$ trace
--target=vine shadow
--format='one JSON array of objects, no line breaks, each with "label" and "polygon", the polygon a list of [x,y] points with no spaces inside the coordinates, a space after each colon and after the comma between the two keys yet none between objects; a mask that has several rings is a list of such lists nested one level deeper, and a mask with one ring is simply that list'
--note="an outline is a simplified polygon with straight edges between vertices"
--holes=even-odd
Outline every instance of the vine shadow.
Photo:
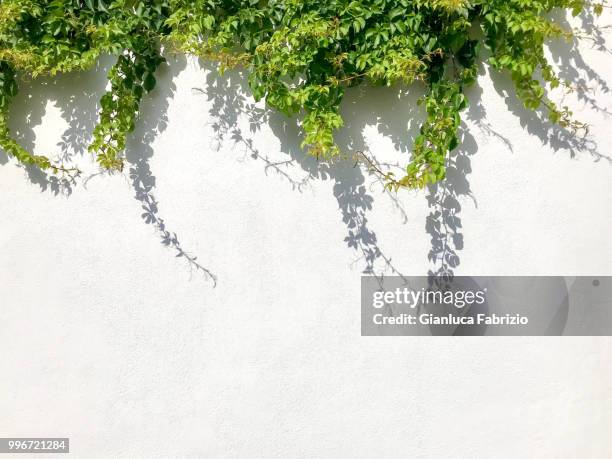
[{"label": "vine shadow", "polygon": [[[429,188],[428,203],[432,210],[427,219],[426,230],[431,236],[431,249],[428,256],[434,268],[427,274],[437,278],[452,278],[460,262],[459,252],[465,247],[460,214],[462,201],[469,197],[477,207],[477,202],[470,188],[468,176],[472,171],[470,158],[479,151],[476,141],[463,121],[461,128],[461,141],[458,148],[449,154],[447,161],[447,178]],[[519,119],[521,126],[555,152],[566,151],[572,158],[587,152],[595,161],[606,160],[612,164],[612,158],[600,152],[596,140],[587,132],[581,136],[550,122],[541,111],[533,111],[526,109],[517,97],[509,74],[490,71],[490,76],[497,93],[502,96],[509,110]],[[576,82],[578,100],[588,105],[591,109],[607,116],[611,115],[610,108],[604,107],[590,92],[593,84],[605,94],[611,92],[608,83],[584,60],[578,48],[579,40],[575,38],[569,43],[560,40],[549,43],[549,48],[561,79]],[[513,149],[511,141],[493,128],[487,121],[487,114],[482,102],[482,89],[478,84],[468,90],[469,109],[463,117],[477,128],[482,135],[497,138],[511,153]],[[582,28],[594,37],[594,47],[601,52],[611,53],[605,46],[604,35],[595,23],[595,18],[592,13],[584,12],[580,17]],[[486,74],[485,65],[481,62],[478,73],[481,77]],[[569,22],[562,20],[568,28]]]},{"label": "vine shadow", "polygon": [[[41,124],[49,103],[56,106],[67,126],[56,145],[57,150],[48,155],[51,159],[68,165],[86,154],[98,119],[100,99],[107,89],[107,75],[114,62],[114,57],[102,56],[94,68],[88,71],[57,75],[53,78],[40,78],[34,81],[21,82],[20,90],[11,107],[10,128],[16,140],[29,151],[34,151],[36,140],[35,128]],[[145,224],[151,225],[159,236],[161,244],[173,250],[176,256],[184,259],[192,272],[197,271],[216,286],[216,277],[210,270],[201,264],[196,257],[184,249],[176,233],[170,230],[160,213],[160,205],[154,194],[156,179],[151,170],[149,162],[153,154],[152,144],[156,137],[165,130],[168,122],[167,109],[176,89],[173,79],[186,67],[186,59],[182,56],[166,56],[172,65],[163,64],[156,73],[158,83],[154,91],[143,98],[135,130],[128,138],[125,155],[129,167],[127,174],[131,182],[135,199],[141,203],[141,217]],[[47,173],[35,167],[24,166],[17,163],[17,167],[23,168],[32,184],[36,184],[43,192],[48,191],[56,195],[71,196],[76,182],[72,179]],[[85,189],[90,180],[107,172],[98,172],[83,178],[83,185]],[[7,164],[10,160],[5,152],[0,151],[0,165]]]},{"label": "vine shadow", "polygon": [[[11,105],[9,123],[12,135],[28,151],[35,151],[36,136],[35,128],[40,125],[50,103],[58,109],[62,119],[66,121],[67,127],[62,133],[54,152],[40,152],[56,162],[70,165],[84,155],[91,140],[93,130],[97,122],[100,98],[105,91],[107,83],[106,75],[113,62],[111,56],[102,56],[93,68],[85,72],[78,72],[59,74],[54,77],[41,77],[35,80],[23,80],[19,82],[20,90]],[[24,170],[30,182],[36,185],[44,192],[48,191],[55,195],[70,195],[76,182],[73,178],[48,173],[34,166],[25,166],[15,162],[16,165]],[[10,161],[8,155],[0,150],[0,164],[4,165]]]},{"label": "vine shadow", "polygon": [[[477,208],[477,201],[472,191],[468,177],[472,172],[471,159],[478,151],[478,145],[467,124],[468,122],[478,130],[482,136],[496,138],[510,151],[514,151],[511,141],[502,134],[494,129],[492,125],[487,122],[487,113],[482,101],[483,89],[476,84],[465,91],[469,104],[468,110],[462,114],[463,118],[459,131],[460,141],[458,147],[449,153],[446,162],[446,178],[438,183],[428,186],[427,200],[430,211],[426,219],[425,229],[432,239],[428,256],[431,267],[428,273],[428,277],[446,280],[452,279],[461,262],[460,253],[464,248],[463,222],[461,218],[462,202],[469,198]],[[485,72],[485,65],[481,63],[478,70],[479,76],[483,76]]]},{"label": "vine shadow", "polygon": [[166,56],[167,62],[161,65],[156,72],[157,83],[156,88],[143,99],[137,123],[137,128],[128,138],[125,155],[129,167],[128,174],[134,193],[135,199],[140,202],[142,211],[141,217],[145,224],[152,226],[159,237],[162,245],[174,251],[175,256],[184,260],[192,273],[199,273],[207,280],[211,281],[214,287],[217,282],[217,278],[213,272],[198,261],[198,257],[184,249],[176,233],[170,229],[160,212],[160,204],[155,196],[156,178],[153,174],[150,165],[150,161],[154,154],[152,145],[158,135],[164,132],[168,124],[168,107],[176,91],[174,80],[187,65],[187,59],[182,55]]},{"label": "vine shadow", "polygon": [[[252,102],[246,78],[239,71],[230,71],[221,76],[211,64],[201,63],[208,70],[206,89],[194,88],[194,93],[206,96],[212,104],[210,111],[217,149],[223,141],[230,141],[242,148],[246,156],[263,163],[265,173],[272,171],[282,176],[296,191],[303,192],[313,180],[331,180],[343,223],[348,228],[344,243],[358,254],[355,263],[363,262],[363,273],[376,276],[387,274],[401,275],[401,271],[383,249],[368,220],[368,214],[374,207],[373,187],[379,187],[393,203],[405,224],[408,220],[408,214],[395,194],[385,190],[380,179],[366,168],[357,167],[351,158],[328,165],[306,155],[300,145],[301,134],[299,123]],[[27,83],[13,105],[11,127],[18,141],[31,150],[35,143],[34,127],[40,125],[49,99],[54,102],[69,126],[62,134],[55,158],[68,163],[86,152],[97,117],[99,99],[106,87],[106,74],[111,62],[102,60],[97,67],[86,73],[39,80],[33,85]],[[157,89],[143,101],[136,132],[130,136],[126,156],[135,197],[142,205],[142,220],[155,228],[163,245],[171,248],[194,269],[215,282],[214,275],[183,249],[176,234],[169,230],[159,211],[160,206],[154,194],[156,180],[148,163],[153,155],[152,142],[166,128],[168,105],[176,89],[173,80],[185,66],[185,58],[171,57],[173,65],[159,69]],[[341,151],[368,151],[363,132],[367,126],[373,126],[393,143],[394,149],[401,153],[401,163],[386,162],[369,152],[381,166],[393,170],[409,162],[410,149],[423,115],[415,103],[420,90],[373,88],[355,88],[348,92],[342,107],[346,127],[336,136]],[[460,263],[459,254],[464,247],[461,217],[461,201],[468,196],[474,200],[468,178],[471,171],[470,159],[478,150],[476,142],[463,124],[461,146],[449,156],[446,180],[428,188],[427,198],[430,211],[424,227],[431,238],[431,248],[428,256],[432,266],[429,275],[451,277]],[[587,150],[595,159],[612,160],[598,151],[597,144],[590,136],[576,137],[570,132],[547,122],[540,112],[527,111],[515,96],[511,80],[505,74],[491,74],[495,89],[504,99],[508,109],[518,117],[522,126],[555,151],[566,150],[573,156]],[[594,82],[605,93],[609,93],[609,85],[582,58],[574,43],[555,42],[549,48],[562,78],[577,81],[582,87]],[[486,122],[486,112],[481,102],[482,90],[477,85],[468,97],[472,103],[466,117],[484,133],[499,138],[511,150],[513,145]],[[30,179],[44,191],[68,194],[72,193],[72,183],[66,179],[50,176],[34,168],[24,167]],[[284,159],[273,159],[255,145],[254,136],[263,124],[267,124],[280,142]],[[596,47],[603,52],[608,52],[603,35],[597,30],[592,17],[586,15],[582,18],[584,27],[594,33]],[[610,115],[609,108],[599,106],[597,99],[581,92],[579,98],[596,110]],[[384,117],[369,105],[373,100],[384,109]],[[248,121],[248,133],[238,127],[244,116]],[[0,152],[0,165],[8,162],[7,155]],[[52,99],[41,94],[52,92]],[[486,73],[481,65],[480,74]]]},{"label": "vine shadow", "polygon": [[[597,161],[604,160],[612,165],[612,157],[601,153],[596,140],[588,130],[576,134],[569,129],[550,123],[544,110],[528,111],[517,97],[510,76],[506,73],[491,71],[490,75],[497,93],[504,98],[508,110],[518,118],[522,127],[531,135],[538,138],[542,144],[551,147],[554,152],[565,151],[573,158],[585,152],[589,154]],[[597,96],[599,90],[603,95],[610,94],[610,85],[591,65],[586,62],[580,51],[581,38],[574,37],[569,42],[561,39],[548,41],[547,46],[559,78],[572,83],[573,88],[572,92],[578,101],[588,105],[591,110],[601,113],[606,117],[612,114],[611,107],[603,106]],[[609,55],[611,51],[606,46],[605,37],[601,26],[597,25],[595,15],[590,11],[584,11],[577,17],[581,28],[592,37],[592,48]],[[566,16],[557,14],[554,19],[566,30],[571,30],[572,26]],[[567,94],[562,94],[560,98],[562,106]]]},{"label": "vine shadow", "polygon": [[431,266],[428,277],[452,279],[461,262],[460,253],[464,248],[463,226],[461,216],[462,206],[461,202],[464,197],[471,197],[476,202],[471,190],[468,176],[472,171],[470,159],[478,150],[477,142],[462,123],[462,139],[459,147],[450,153],[447,159],[447,175],[445,179],[428,187],[427,201],[430,212],[426,219],[425,229],[432,239],[428,256]]},{"label": "vine shadow", "polygon": [[[337,201],[342,220],[348,230],[343,242],[357,255],[351,266],[362,263],[361,269],[363,274],[375,276],[392,275],[403,276],[400,268],[396,266],[391,256],[384,251],[377,235],[369,223],[368,216],[374,205],[373,187],[378,186],[390,198],[404,223],[408,222],[408,214],[395,194],[385,189],[381,179],[366,169],[358,166],[353,158],[345,158],[332,163],[322,162],[307,154],[300,145],[302,134],[298,121],[254,102],[251,97],[246,77],[238,70],[227,71],[221,76],[215,67],[207,62],[201,62],[201,66],[207,70],[206,88],[193,88],[194,93],[206,97],[211,105],[209,113],[212,120],[210,124],[215,134],[211,147],[219,149],[224,142],[232,142],[235,147],[241,149],[246,157],[262,162],[266,174],[272,172],[278,174],[296,191],[302,192],[309,188],[313,180],[332,181],[334,197]],[[379,95],[385,107],[385,117],[381,117],[379,110],[361,110],[366,96],[365,91],[355,91],[349,95],[342,108],[345,126],[338,134],[336,139],[341,151],[357,152],[368,150],[361,131],[367,126],[376,126],[380,132],[392,133],[394,145],[402,146],[406,143],[401,137],[413,138],[417,134],[416,103],[407,103],[406,99],[415,96],[405,91],[381,91]],[[280,143],[281,159],[275,158],[257,148],[254,136],[264,124],[268,126]],[[248,125],[248,133],[239,126],[242,118]],[[384,163],[388,167],[401,167],[397,164]]]},{"label": "vine shadow", "polygon": [[[300,145],[302,134],[298,122],[252,101],[246,78],[238,71],[226,72],[222,78],[209,63],[201,63],[208,70],[206,88],[193,88],[194,92],[207,97],[211,105],[210,114],[215,135],[214,147],[219,148],[224,141],[230,141],[241,148],[250,158],[264,162],[264,172],[274,171],[288,181],[294,190],[301,192],[308,187],[312,180],[330,180],[334,182],[333,191],[347,232],[344,243],[358,255],[353,264],[361,262],[363,274],[379,277],[388,274],[404,277],[400,268],[395,265],[392,257],[382,249],[378,237],[368,221],[368,214],[374,207],[374,187],[390,199],[404,224],[410,219],[397,194],[385,188],[383,179],[365,167],[358,167],[352,159],[332,163],[322,163],[307,154]],[[410,159],[411,149],[424,115],[416,102],[425,90],[417,86],[409,91],[401,87],[391,88],[359,87],[348,90],[342,105],[342,114],[346,125],[335,136],[341,151],[354,152],[365,151],[381,168],[401,173]],[[427,275],[433,276],[452,275],[460,263],[459,252],[464,249],[461,219],[461,200],[467,196],[476,203],[467,178],[471,171],[470,157],[478,151],[476,142],[463,123],[461,147],[450,154],[447,166],[447,179],[428,188],[427,200],[430,211],[425,223],[425,230],[431,237],[431,245],[428,257],[432,266]],[[481,102],[482,89],[476,88],[471,91],[472,103],[467,117],[485,134],[499,138],[512,150],[510,141],[494,130],[486,121],[486,112]],[[288,158],[275,161],[256,147],[253,136],[264,123],[269,127],[281,144],[280,150]],[[384,159],[385,152],[370,152],[363,132],[368,126],[392,141],[395,162]],[[245,133],[239,126],[241,117],[246,117],[249,128]],[[395,159],[399,150],[400,160]]]}]

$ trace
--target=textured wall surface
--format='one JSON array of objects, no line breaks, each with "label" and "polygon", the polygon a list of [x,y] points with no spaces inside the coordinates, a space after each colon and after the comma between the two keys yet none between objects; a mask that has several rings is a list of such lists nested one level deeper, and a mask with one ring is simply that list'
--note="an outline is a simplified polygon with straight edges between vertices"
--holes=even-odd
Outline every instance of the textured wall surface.
[{"label": "textured wall surface", "polygon": [[[0,436],[69,436],[74,457],[593,457],[610,457],[612,422],[611,338],[360,338],[360,277],[363,271],[417,275],[445,268],[464,275],[612,275],[612,139],[610,132],[612,57],[586,43],[577,54],[558,44],[550,52],[564,76],[591,88],[589,93],[564,97],[591,126],[589,138],[578,142],[519,107],[507,78],[482,69],[479,87],[470,91],[472,105],[466,116],[463,145],[452,158],[448,182],[436,189],[387,195],[375,177],[351,163],[327,168],[302,155],[297,124],[253,102],[239,73],[221,77],[196,61],[169,56],[170,66],[159,72],[159,87],[145,100],[141,120],[127,152],[128,164],[122,175],[100,175],[86,150],[110,59],[88,73],[26,84],[13,109],[13,126],[22,142],[39,153],[70,157],[84,170],[84,179],[69,189],[43,175],[21,168],[0,152]],[[344,150],[366,149],[382,162],[405,164],[422,112],[413,104],[420,92],[391,89],[351,90],[343,106],[347,124],[338,139]],[[218,278],[215,289],[206,269]]]}]

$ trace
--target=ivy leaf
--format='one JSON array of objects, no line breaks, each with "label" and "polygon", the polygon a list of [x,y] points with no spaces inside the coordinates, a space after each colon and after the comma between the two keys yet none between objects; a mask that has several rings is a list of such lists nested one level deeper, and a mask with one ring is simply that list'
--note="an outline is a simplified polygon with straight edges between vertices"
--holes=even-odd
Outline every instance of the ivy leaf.
[{"label": "ivy leaf", "polygon": [[152,91],[154,88],[156,84],[156,80],[153,74],[149,72],[147,72],[143,80],[143,88],[148,92]]}]

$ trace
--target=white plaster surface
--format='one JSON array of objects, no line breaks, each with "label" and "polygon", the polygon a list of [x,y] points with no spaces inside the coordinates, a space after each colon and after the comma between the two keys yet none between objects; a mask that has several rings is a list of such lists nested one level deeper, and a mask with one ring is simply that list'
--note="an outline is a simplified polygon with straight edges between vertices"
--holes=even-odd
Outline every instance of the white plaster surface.
[{"label": "white plaster surface", "polygon": [[[129,145],[126,172],[112,176],[96,175],[96,164],[83,148],[92,130],[109,60],[91,73],[26,84],[14,107],[13,125],[22,141],[39,153],[71,155],[89,180],[79,182],[68,196],[0,154],[0,436],[70,436],[72,456],[85,458],[218,457],[472,457],[605,458],[612,456],[612,341],[608,338],[366,338],[360,336],[360,276],[373,252],[372,270],[390,273],[384,256],[404,275],[422,275],[432,268],[428,192],[399,192],[399,208],[365,170],[339,165],[328,170],[303,157],[296,123],[254,106],[236,73],[220,77],[195,61],[168,56],[172,65],[159,73],[159,87],[145,100],[140,124]],[[555,55],[566,75],[591,87],[595,105],[567,95],[579,118],[591,124],[592,151],[570,153],[565,143],[544,140],[555,134],[518,107],[507,79],[483,71],[465,127],[465,140],[449,192],[457,197],[463,242],[455,275],[612,275],[612,163],[591,153],[612,156],[611,117],[612,57],[585,44],[578,58],[562,46]],[[378,160],[405,163],[420,114],[414,107],[415,95],[402,95],[394,88],[349,91],[343,108],[348,124],[338,139],[346,150],[367,148]],[[217,288],[177,253],[177,244],[218,277]],[[159,224],[165,225],[170,241],[164,246]]]}]

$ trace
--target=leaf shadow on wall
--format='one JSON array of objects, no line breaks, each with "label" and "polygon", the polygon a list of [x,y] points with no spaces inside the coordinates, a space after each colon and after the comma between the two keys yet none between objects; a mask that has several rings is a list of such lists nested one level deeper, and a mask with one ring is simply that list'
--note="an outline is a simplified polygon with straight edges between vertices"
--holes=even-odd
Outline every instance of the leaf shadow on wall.
[{"label": "leaf shadow on wall", "polygon": [[[202,63],[209,70],[206,88],[194,88],[195,92],[207,97],[212,103],[210,114],[218,148],[226,140],[241,148],[253,159],[263,162],[265,172],[275,172],[287,180],[293,189],[302,192],[313,179],[334,181],[333,189],[347,232],[344,242],[358,255],[355,263],[362,262],[362,273],[375,276],[390,275],[403,276],[402,271],[393,261],[393,257],[382,249],[378,237],[368,221],[368,214],[374,207],[374,192],[389,198],[404,224],[410,219],[397,194],[384,188],[384,181],[366,168],[356,167],[354,161],[348,160],[333,164],[321,163],[306,153],[300,145],[302,134],[296,121],[274,111],[263,108],[252,100],[246,77],[237,71],[227,72],[221,77],[213,66]],[[416,102],[425,91],[416,85],[408,91],[404,88],[359,87],[348,90],[342,105],[342,114],[346,124],[336,135],[336,140],[342,152],[353,153],[364,150],[379,167],[401,174],[409,160],[414,139],[418,133],[424,114]],[[470,158],[478,151],[478,145],[463,123],[462,128],[462,144],[448,157],[447,179],[428,188],[427,200],[430,211],[425,223],[425,229],[432,239],[428,257],[432,267],[427,274],[431,276],[452,276],[460,263],[459,253],[464,247],[460,214],[462,200],[469,197],[476,204],[467,176],[472,172]],[[471,105],[467,116],[484,135],[497,137],[511,150],[512,144],[486,122],[486,112],[481,102],[482,89],[475,87],[470,92]],[[255,146],[254,135],[264,123],[269,126],[282,145],[280,150],[290,158],[276,162]],[[385,152],[370,152],[363,132],[368,127],[375,127],[377,131],[392,142],[394,159],[400,153],[398,160],[383,161],[376,156],[385,156]],[[249,129],[246,133],[239,126],[241,117],[247,117]],[[295,177],[295,169],[303,171],[301,176]]]},{"label": "leaf shadow on wall", "polygon": [[[194,93],[206,97],[212,104],[209,112],[215,134],[214,147],[219,149],[226,141],[245,153],[247,157],[263,163],[265,173],[275,173],[285,179],[292,189],[301,192],[308,188],[312,180],[329,180],[333,182],[333,193],[338,203],[342,220],[348,230],[344,242],[357,254],[352,266],[360,264],[363,274],[379,276],[386,275],[403,275],[391,256],[385,252],[368,220],[368,213],[372,210],[374,203],[372,187],[376,186],[391,200],[403,223],[408,222],[408,214],[395,194],[384,189],[384,185],[378,177],[359,167],[350,159],[330,164],[317,161],[300,146],[302,136],[298,122],[270,109],[264,108],[252,100],[246,77],[240,71],[227,71],[221,76],[213,65],[206,63],[200,64],[208,70],[206,87],[193,89]],[[405,93],[379,90],[378,96],[383,98],[381,106],[385,107],[383,121],[379,110],[364,110],[363,100],[366,96],[363,91],[356,91],[348,97],[343,105],[344,129],[335,137],[342,152],[366,151],[367,147],[361,134],[364,127],[375,124],[381,132],[388,134],[395,144],[404,146],[405,142],[401,137],[414,138],[418,129],[415,123],[417,105],[406,100],[412,96]],[[287,157],[280,159],[274,158],[256,146],[255,135],[264,124],[269,127],[280,143],[280,151]],[[248,133],[239,126],[246,117]],[[384,164],[391,167],[400,167],[399,164]]]},{"label": "leaf shadow on wall", "polygon": [[[211,64],[202,63],[209,71],[205,88],[194,88],[194,93],[207,97],[213,103],[210,113],[217,143],[229,141],[241,148],[251,159],[262,162],[265,171],[279,174],[297,191],[306,190],[312,180],[330,180],[347,233],[343,242],[357,254],[355,263],[360,263],[363,272],[371,275],[402,274],[391,255],[385,252],[368,218],[375,204],[373,190],[391,200],[403,223],[408,222],[408,214],[395,194],[385,190],[379,178],[350,160],[331,165],[321,163],[306,154],[300,146],[301,132],[298,122],[252,102],[245,76],[236,70],[220,75]],[[107,83],[106,75],[113,58],[103,58],[92,71],[38,80],[24,85],[12,108],[11,127],[18,141],[31,151],[35,144],[34,128],[40,124],[50,98],[59,109],[68,126],[57,145],[59,152],[54,158],[68,162],[85,153],[98,116],[99,101]],[[374,127],[393,143],[394,153],[400,152],[399,162],[376,161],[384,168],[401,170],[409,161],[410,150],[423,116],[415,102],[423,90],[416,87],[409,92],[402,88],[367,88],[349,89],[342,106],[345,126],[336,137],[342,152],[365,151],[375,158],[380,152],[370,152],[363,135],[365,127]],[[158,81],[156,89],[144,98],[136,132],[130,136],[126,155],[129,166],[129,176],[137,199],[142,205],[142,219],[155,228],[163,245],[171,248],[193,268],[214,282],[215,276],[183,248],[176,234],[169,229],[159,211],[160,206],[154,195],[156,181],[149,164],[153,151],[151,144],[166,127],[168,105],[176,90],[173,80],[185,66],[185,58],[169,57],[171,65],[162,67],[156,74]],[[479,149],[464,123],[462,127],[462,144],[449,156],[447,180],[428,188],[427,198],[430,211],[424,227],[431,238],[429,257],[432,267],[429,274],[439,276],[453,275],[461,261],[459,254],[464,248],[463,226],[460,216],[462,202],[470,198],[475,202],[468,178],[471,171],[470,159]],[[526,110],[516,97],[511,81],[506,75],[492,72],[494,86],[527,131],[555,150],[566,150],[573,156],[586,150],[597,160],[610,158],[600,154],[593,138],[574,136],[569,132],[547,122],[540,113]],[[551,53],[563,78],[578,82],[582,87],[593,83],[605,93],[609,93],[609,86],[584,60],[573,44],[555,42],[550,45]],[[482,88],[476,86],[469,90],[470,109],[464,117],[485,135],[497,137],[511,150],[512,144],[486,122],[487,114],[481,102]],[[71,194],[73,185],[69,180],[47,175],[36,168],[24,167],[30,179],[45,192]],[[254,135],[266,123],[280,141],[284,159],[273,159],[257,147]],[[610,53],[590,17],[583,17],[583,26],[594,31],[596,49]],[[585,92],[580,92],[578,98],[606,116],[611,111]],[[248,120],[248,133],[238,127],[245,116]],[[5,164],[9,159],[0,151],[0,164]],[[369,104],[375,99],[375,108]]]},{"label": "leaf shadow on wall", "polygon": [[168,57],[170,64],[163,64],[156,72],[157,83],[156,87],[142,102],[136,130],[128,138],[126,149],[126,159],[129,165],[129,176],[136,198],[141,204],[142,212],[141,217],[146,224],[151,225],[159,236],[162,245],[173,250],[176,257],[181,258],[186,262],[192,273],[200,273],[215,286],[217,281],[215,274],[199,262],[198,257],[190,253],[184,249],[176,233],[170,230],[160,212],[160,206],[155,196],[156,178],[153,174],[149,162],[154,153],[152,145],[157,136],[167,128],[168,122],[167,110],[176,90],[174,79],[186,66],[187,61],[185,56],[174,56]]},{"label": "leaf shadow on wall", "polygon": [[[346,162],[331,165],[321,163],[306,154],[299,144],[302,134],[296,121],[254,103],[245,77],[238,71],[230,71],[220,77],[213,65],[202,63],[209,70],[206,88],[194,88],[195,92],[205,95],[213,104],[210,114],[215,120],[213,124],[218,143],[229,140],[242,147],[252,159],[262,161],[266,172],[273,171],[286,178],[294,189],[301,191],[314,179],[334,181],[334,192],[348,233],[345,242],[365,260],[363,272],[372,275],[401,274],[392,261],[392,257],[381,249],[376,233],[369,226],[367,215],[374,205],[374,198],[365,181],[370,172]],[[363,135],[365,126],[376,126],[379,132],[391,140],[396,151],[401,152],[400,163],[378,163],[389,170],[400,169],[409,162],[410,149],[423,116],[415,104],[420,91],[370,87],[349,89],[341,107],[346,126],[335,136],[342,152],[368,151]],[[446,180],[428,188],[427,202],[431,210],[424,225],[432,240],[428,257],[432,267],[428,274],[434,276],[453,276],[461,261],[459,254],[464,248],[463,224],[460,216],[462,202],[470,199],[477,205],[467,176],[472,172],[471,157],[479,150],[476,141],[465,122],[461,126],[461,143],[448,157]],[[524,108],[508,75],[490,71],[494,87],[504,99],[510,111],[516,115],[525,129],[555,151],[568,151],[572,157],[584,152],[591,154],[595,160],[610,159],[599,152],[595,140],[589,136],[575,136],[571,131],[549,123],[541,111],[533,112]],[[584,86],[594,83],[606,93],[610,90],[605,81],[584,60],[577,49],[577,43],[569,44],[553,42],[550,47],[561,78],[577,81]],[[512,153],[512,142],[488,123],[486,110],[481,100],[483,91],[478,84],[468,90],[469,109],[462,117],[483,136],[496,138]],[[281,143],[281,150],[290,158],[276,162],[255,146],[253,135],[263,123],[268,125]],[[608,113],[587,91],[581,91],[578,98],[599,112]],[[599,49],[603,51],[601,33],[596,30],[591,18],[585,17],[583,27],[595,34]],[[392,200],[406,223],[408,216],[396,195],[385,191],[381,189]],[[248,118],[249,132],[243,132],[238,125],[242,116]],[[297,178],[291,172],[291,166],[299,166],[305,174]],[[487,73],[482,63],[478,71],[481,76]],[[367,104],[376,101],[376,110]]]},{"label": "leaf shadow on wall", "polygon": [[[206,96],[212,103],[210,114],[218,148],[226,140],[240,147],[253,159],[263,162],[265,173],[273,171],[287,180],[295,191],[303,191],[313,179],[334,181],[333,189],[347,232],[344,243],[358,254],[354,264],[362,262],[362,273],[375,276],[392,275],[403,276],[401,269],[394,264],[393,257],[382,249],[378,238],[368,221],[368,214],[374,206],[373,186],[391,200],[403,223],[408,223],[408,214],[397,195],[386,189],[381,178],[349,160],[332,164],[322,163],[307,154],[300,144],[301,132],[297,121],[256,104],[251,99],[246,77],[237,71],[227,72],[221,77],[214,67],[203,63],[209,71],[206,88],[194,88],[195,92]],[[346,126],[335,137],[342,152],[366,151],[379,166],[401,174],[403,168],[409,161],[410,149],[424,116],[416,102],[422,94],[418,88],[409,92],[402,88],[359,88],[348,90],[341,109]],[[472,195],[467,177],[471,170],[469,157],[477,152],[477,146],[473,137],[465,131],[462,145],[449,159],[447,180],[429,188],[428,203],[431,210],[424,227],[431,237],[429,259],[433,266],[428,275],[451,275],[460,262],[458,252],[463,249],[463,236],[461,232],[460,198]],[[400,162],[384,162],[377,159],[375,153],[369,151],[363,133],[367,126],[375,126],[378,132],[391,140],[396,151],[401,153]],[[254,135],[264,123],[268,125],[282,145],[280,150],[290,158],[276,162],[255,146]],[[243,116],[248,119],[249,132],[243,132],[238,123]],[[478,119],[484,112],[478,99],[477,109],[471,111],[472,117]],[[500,136],[483,122],[481,129],[491,135]],[[295,178],[295,167],[305,173]],[[370,105],[376,100],[376,108]]]},{"label": "leaf shadow on wall", "polygon": [[[603,160],[612,165],[612,157],[601,153],[595,139],[588,131],[575,133],[549,121],[545,110],[532,111],[525,108],[515,94],[514,87],[509,75],[492,70],[491,76],[495,89],[505,100],[508,110],[519,118],[522,127],[530,134],[540,139],[541,143],[552,148],[554,152],[564,151],[569,153],[572,158],[584,153],[590,154],[595,161]],[[612,107],[602,105],[600,95],[610,95],[609,83],[584,59],[579,46],[583,44],[581,39],[575,37],[569,42],[560,39],[548,41],[547,46],[560,80],[570,82],[573,88],[571,94],[592,111],[607,117],[612,114]],[[597,25],[596,18],[591,11],[585,11],[579,15],[580,28],[592,38],[591,48],[609,57],[612,52],[606,46],[605,37],[601,27]],[[563,15],[557,14],[554,19],[566,30],[572,30],[572,26]],[[556,93],[553,99],[560,106],[567,105],[578,108],[575,102],[563,103],[567,94],[560,94],[560,101]],[[580,115],[574,117],[580,122]]]},{"label": "leaf shadow on wall", "polygon": [[[447,163],[447,179],[429,188],[428,202],[432,211],[427,218],[427,231],[433,237],[429,257],[434,269],[428,274],[438,277],[452,277],[460,262],[459,252],[464,246],[460,214],[462,198],[470,197],[477,206],[467,177],[471,172],[470,158],[478,151],[478,145],[464,122],[461,127],[461,141],[459,147],[449,155]],[[514,86],[508,74],[489,70],[490,76],[497,93],[502,96],[510,112],[517,116],[521,125],[531,135],[539,139],[542,145],[549,146],[555,152],[567,152],[572,158],[587,152],[596,162],[603,160],[612,165],[612,158],[601,153],[594,137],[588,133],[576,134],[555,124],[550,123],[543,110],[534,111],[526,109],[516,95]],[[611,93],[608,84],[583,58],[578,48],[578,39],[570,43],[559,40],[550,42],[548,46],[560,78],[574,83],[577,87],[576,97],[591,109],[607,117],[612,113],[609,107],[603,106],[596,96],[598,90],[605,95]],[[482,136],[497,138],[512,154],[513,148],[511,141],[493,128],[487,121],[487,113],[482,101],[482,88],[477,84],[466,91],[470,106],[463,118],[475,126]],[[592,14],[582,13],[582,28],[594,37],[593,47],[603,53],[612,53],[606,47],[602,32],[595,24]],[[479,68],[479,76],[487,74],[483,63]],[[571,29],[570,25],[566,23],[566,28]]]},{"label": "leaf shadow on wall", "polygon": [[[10,123],[12,133],[20,144],[30,151],[34,151],[36,141],[35,128],[41,124],[50,102],[57,107],[68,126],[61,135],[56,152],[40,152],[61,163],[71,164],[87,153],[98,118],[100,97],[105,93],[108,81],[107,74],[116,59],[104,55],[93,69],[80,73],[61,74],[53,78],[40,78],[32,82],[22,82],[19,93],[12,105]],[[157,85],[154,91],[144,97],[135,130],[128,138],[125,156],[129,166],[128,175],[137,200],[141,203],[142,211],[141,218],[146,224],[151,225],[159,236],[162,245],[173,250],[176,257],[184,259],[192,272],[198,272],[216,284],[216,277],[210,270],[201,264],[196,257],[184,249],[176,233],[170,230],[160,213],[160,206],[154,194],[156,179],[151,170],[149,161],[153,155],[152,142],[167,126],[167,110],[176,88],[172,80],[185,68],[186,58],[172,56],[170,65],[163,65],[156,73]],[[76,181],[49,174],[35,167],[23,166],[17,163],[18,167],[23,168],[31,182],[42,190],[58,195],[71,196]],[[85,189],[94,177],[107,174],[100,172],[82,178]],[[9,162],[6,154],[0,150],[0,166]]]},{"label": "leaf shadow on wall", "polygon": [[[113,59],[109,56],[103,56],[91,70],[79,73],[59,74],[54,77],[42,77],[35,80],[20,81],[20,91],[11,105],[10,127],[12,135],[27,150],[31,152],[35,151],[36,135],[34,129],[40,125],[50,103],[59,109],[61,116],[69,126],[63,131],[55,152],[37,151],[60,163],[69,163],[84,155],[91,140],[93,130],[97,122],[100,98],[104,92],[107,82],[106,74],[112,65]],[[48,191],[56,195],[70,195],[75,184],[74,180],[65,176],[51,174],[33,166],[23,166],[17,162],[17,166],[23,169],[31,182],[39,187],[41,191]],[[0,164],[6,164],[8,160],[6,153],[0,151]]]}]

